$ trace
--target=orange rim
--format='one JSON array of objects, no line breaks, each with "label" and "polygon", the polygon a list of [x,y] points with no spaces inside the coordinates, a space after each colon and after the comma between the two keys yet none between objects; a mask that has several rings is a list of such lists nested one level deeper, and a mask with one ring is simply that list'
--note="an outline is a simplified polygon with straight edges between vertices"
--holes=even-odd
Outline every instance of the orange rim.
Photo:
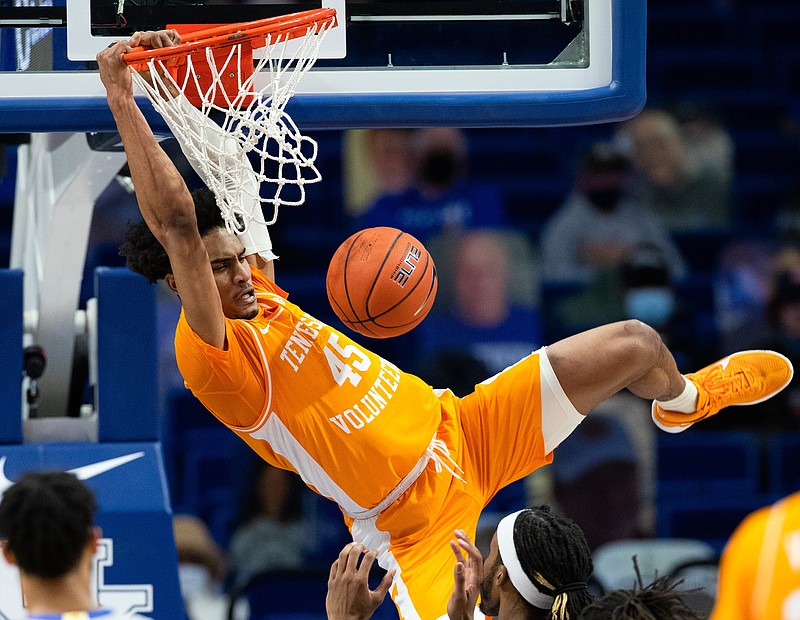
[{"label": "orange rim", "polygon": [[124,62],[129,65],[148,61],[152,59],[166,60],[184,57],[196,51],[210,47],[217,48],[236,45],[246,41],[254,48],[265,47],[267,35],[275,35],[283,40],[294,39],[305,35],[311,25],[315,25],[320,29],[336,26],[336,10],[332,8],[323,8],[248,22],[223,25],[186,33],[180,44],[162,48],[148,49],[141,47],[123,55]]}]

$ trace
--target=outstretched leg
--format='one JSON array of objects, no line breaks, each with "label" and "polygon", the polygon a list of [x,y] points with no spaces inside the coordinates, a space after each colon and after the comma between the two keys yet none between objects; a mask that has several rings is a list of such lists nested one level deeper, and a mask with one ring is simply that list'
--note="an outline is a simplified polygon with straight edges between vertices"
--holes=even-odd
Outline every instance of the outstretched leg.
[{"label": "outstretched leg", "polygon": [[673,357],[655,330],[638,321],[630,320],[599,327],[563,340],[548,347],[548,357],[564,391],[577,410],[584,415],[613,394],[624,388],[641,397],[654,400],[653,419],[660,428],[669,432],[679,432],[728,406],[753,404],[767,400],[785,388],[792,379],[793,369],[789,360],[782,355],[771,351],[744,351],[732,354],[695,373],[683,376],[678,370]]},{"label": "outstretched leg", "polygon": [[548,346],[547,354],[554,371],[565,393],[577,410],[584,415],[617,392],[626,388],[636,395],[647,399],[670,400],[679,396],[685,388],[686,380],[677,368],[675,360],[656,331],[640,321],[628,320],[598,327],[567,338]]}]

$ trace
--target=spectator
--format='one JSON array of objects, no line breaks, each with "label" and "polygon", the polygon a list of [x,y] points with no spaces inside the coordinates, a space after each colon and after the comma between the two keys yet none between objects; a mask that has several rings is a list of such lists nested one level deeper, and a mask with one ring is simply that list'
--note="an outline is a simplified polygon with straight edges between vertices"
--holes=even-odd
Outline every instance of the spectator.
[{"label": "spectator", "polygon": [[351,217],[357,217],[374,202],[378,196],[399,194],[409,189],[414,181],[416,165],[416,154],[414,148],[414,130],[401,128],[382,128],[378,129],[354,130],[344,134],[343,159],[345,178],[346,210]]},{"label": "spectator", "polygon": [[408,232],[424,243],[432,236],[440,233],[482,227],[503,227],[506,223],[505,210],[495,186],[473,182],[468,179],[468,154],[466,138],[462,129],[439,127],[422,129],[416,133],[414,140],[417,167],[413,185],[404,192],[381,195],[364,214],[355,220],[356,227],[391,226]]},{"label": "spectator", "polygon": [[628,257],[633,248],[646,242],[660,249],[667,258],[672,277],[677,280],[685,276],[686,268],[683,259],[664,228],[652,213],[629,195],[630,163],[626,157],[607,143],[599,143],[594,145],[582,161],[576,176],[574,188],[566,201],[546,225],[542,235],[542,247],[545,278],[551,280],[573,280],[587,282],[597,279],[600,270],[617,270]]},{"label": "spectator", "polygon": [[795,493],[769,506],[757,510],[744,519],[734,532],[724,549],[720,565],[717,600],[709,620],[795,620],[800,617],[800,526],[800,493]]},{"label": "spectator", "polygon": [[609,143],[598,143],[591,148],[580,164],[573,191],[559,210],[546,225],[542,235],[543,275],[545,282],[542,304],[548,339],[557,338],[610,321],[623,319],[621,269],[635,249],[643,244],[649,244],[659,249],[667,258],[673,280],[681,279],[687,273],[684,261],[662,224],[643,204],[629,195],[630,161]]},{"label": "spectator", "polygon": [[669,271],[669,263],[657,247],[648,244],[642,244],[633,250],[628,258],[622,266],[623,281],[625,294],[624,299],[624,307],[626,316],[644,321],[662,333],[667,331],[670,321],[674,316],[676,301]]},{"label": "spectator", "polygon": [[203,521],[193,515],[184,514],[173,517],[173,527],[178,559],[180,589],[188,615],[191,620],[208,620],[223,613],[227,603],[222,595],[222,584],[225,573],[225,562],[222,552],[215,542]]},{"label": "spectator", "polygon": [[[716,346],[716,332],[706,335],[696,328],[696,324],[702,324],[702,317],[695,316],[693,310],[699,308],[700,303],[692,299],[682,299],[678,296],[674,282],[670,274],[669,260],[658,247],[646,243],[634,248],[622,266],[621,275],[624,317],[639,319],[657,330],[664,341],[673,352],[680,367],[706,364],[715,353],[708,354],[707,345]],[[709,308],[709,317],[713,309]]]},{"label": "spectator", "polygon": [[304,487],[299,477],[292,472],[285,471],[260,460],[254,463],[237,520],[238,525],[233,534],[230,545],[234,589],[241,588],[254,576],[264,571],[278,569],[297,569],[304,566],[306,552],[304,547],[306,535],[301,517],[301,504]]},{"label": "spectator", "polygon": [[[780,253],[775,259],[772,276],[767,285],[765,315],[769,331],[755,344],[755,348],[771,347],[777,352],[785,355],[795,367],[800,361],[800,250],[789,248]],[[742,416],[737,412],[724,421],[716,421],[709,425],[710,429],[744,428],[767,434],[780,431],[800,429],[800,386],[791,384],[774,400],[758,404],[755,417]]]},{"label": "spectator", "polygon": [[18,567],[24,587],[25,600],[28,616],[31,620],[86,618],[101,620],[148,620],[142,616],[118,614],[97,604],[92,589],[93,560],[101,533],[92,523],[97,507],[94,493],[70,472],[26,472],[4,492],[0,506],[0,536],[3,556],[8,563]]},{"label": "spectator", "polygon": [[[511,287],[512,265],[505,238],[499,230],[482,229],[468,232],[448,240],[452,255],[448,270],[439,268],[443,288],[452,283],[452,299],[447,311],[439,311],[427,318],[419,327],[421,334],[419,340],[423,355],[435,357],[444,350],[460,350],[482,363],[488,372],[481,380],[498,372],[519,360],[541,346],[543,339],[540,316],[535,308],[513,302]],[[522,265],[515,263],[513,267],[521,269]]]},{"label": "spectator", "polygon": [[718,174],[729,182],[733,180],[734,174],[734,161],[735,147],[730,134],[721,122],[714,110],[709,107],[693,102],[686,102],[679,104],[675,110],[688,157],[697,164],[700,173]]},{"label": "spectator", "polygon": [[719,332],[720,348],[724,349],[729,346],[757,347],[769,336],[770,330],[766,317],[766,309],[769,297],[770,281],[775,263],[776,249],[769,240],[742,238],[733,240],[722,249],[713,282],[716,326]]},{"label": "spectator", "polygon": [[623,125],[620,137],[630,150],[631,159],[641,175],[635,191],[671,232],[722,230],[728,229],[731,222],[731,175],[712,166],[708,166],[697,160],[688,149],[680,126],[674,116],[663,110],[648,109]]}]

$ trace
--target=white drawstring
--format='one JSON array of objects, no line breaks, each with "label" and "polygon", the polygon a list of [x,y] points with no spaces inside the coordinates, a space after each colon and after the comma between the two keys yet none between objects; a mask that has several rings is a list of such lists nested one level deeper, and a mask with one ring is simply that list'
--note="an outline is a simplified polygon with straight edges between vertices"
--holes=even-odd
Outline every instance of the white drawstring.
[{"label": "white drawstring", "polygon": [[[384,499],[371,509],[353,513],[345,512],[355,520],[363,520],[376,517],[397,500],[415,482],[425,469],[430,461],[433,461],[437,473],[445,470],[455,478],[465,483],[467,481],[456,472],[464,473],[450,455],[449,450],[444,441],[438,439],[434,435],[429,445],[415,466]],[[452,467],[445,462],[446,457]]]},{"label": "white drawstring", "polygon": [[[425,453],[434,463],[436,471],[439,474],[443,469],[449,472],[455,478],[465,483],[467,481],[456,472],[464,473],[463,471],[453,459],[445,442],[439,439],[434,436],[429,445]],[[445,458],[452,464],[452,468],[445,462]]]}]

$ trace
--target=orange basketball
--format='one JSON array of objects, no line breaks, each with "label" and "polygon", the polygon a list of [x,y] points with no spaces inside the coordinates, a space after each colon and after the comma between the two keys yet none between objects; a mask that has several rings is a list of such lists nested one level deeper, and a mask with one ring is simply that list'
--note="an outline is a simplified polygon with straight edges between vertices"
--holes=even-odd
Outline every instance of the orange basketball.
[{"label": "orange basketball", "polygon": [[328,299],[336,315],[351,329],[365,336],[376,338],[386,338],[404,334],[420,323],[431,309],[438,289],[437,271],[430,254],[416,238],[395,228],[385,227],[374,227],[357,232],[342,243],[333,256],[328,269],[326,283]]}]

